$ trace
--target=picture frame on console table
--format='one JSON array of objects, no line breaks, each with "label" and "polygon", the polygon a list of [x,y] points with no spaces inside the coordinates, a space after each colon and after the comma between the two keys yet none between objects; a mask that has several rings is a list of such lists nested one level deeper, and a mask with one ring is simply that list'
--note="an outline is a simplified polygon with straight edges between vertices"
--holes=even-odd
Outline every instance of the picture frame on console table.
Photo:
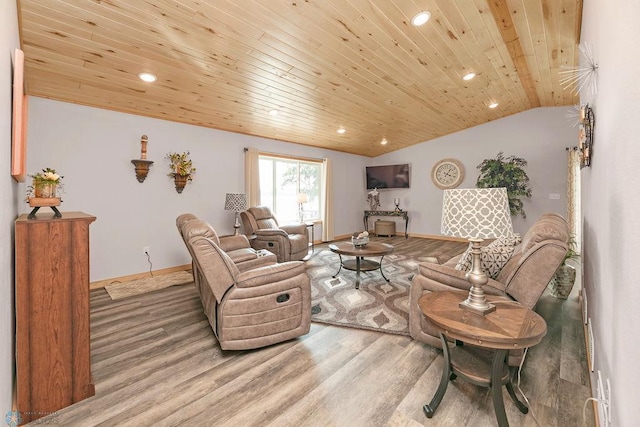
[{"label": "picture frame on console table", "polygon": [[11,176],[18,182],[24,182],[26,178],[26,140],[27,118],[28,99],[24,92],[24,55],[23,51],[16,48],[14,54],[12,104],[12,140],[11,163]]}]

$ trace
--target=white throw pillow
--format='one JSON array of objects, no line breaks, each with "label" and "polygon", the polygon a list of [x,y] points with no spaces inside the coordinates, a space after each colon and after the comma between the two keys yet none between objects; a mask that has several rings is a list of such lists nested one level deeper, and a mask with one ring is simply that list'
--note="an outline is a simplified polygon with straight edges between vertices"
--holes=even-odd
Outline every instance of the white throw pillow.
[{"label": "white throw pillow", "polygon": [[[513,254],[515,246],[521,242],[521,237],[518,233],[510,236],[505,236],[498,238],[485,247],[481,247],[481,263],[483,271],[492,279],[496,279],[501,270]],[[463,254],[456,265],[455,269],[463,271],[469,271],[472,263],[471,244],[467,249]]]}]

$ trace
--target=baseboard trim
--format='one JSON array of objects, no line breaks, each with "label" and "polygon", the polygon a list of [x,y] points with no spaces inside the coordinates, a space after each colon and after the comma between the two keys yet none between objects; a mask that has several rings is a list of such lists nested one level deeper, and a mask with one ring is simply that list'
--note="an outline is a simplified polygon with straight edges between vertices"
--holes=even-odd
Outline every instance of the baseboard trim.
[{"label": "baseboard trim", "polygon": [[[107,285],[113,283],[129,281],[149,277],[151,273],[147,272],[118,277],[92,282],[90,284],[90,290],[98,289],[103,288]],[[188,270],[192,268],[191,264],[184,265],[178,266],[155,270],[152,271],[153,275],[155,276],[167,274],[179,271]]]},{"label": "baseboard trim", "polygon": [[[432,239],[446,241],[464,242],[468,242],[468,239],[456,237],[439,235],[419,234],[411,234],[410,232],[409,237]],[[343,235],[334,236],[334,241],[338,241],[350,238],[353,234],[347,234]],[[395,237],[396,236],[402,236],[402,233],[396,233]],[[371,232],[369,233],[373,236],[375,236],[375,233]],[[331,243],[329,242],[323,242],[326,243]]]}]

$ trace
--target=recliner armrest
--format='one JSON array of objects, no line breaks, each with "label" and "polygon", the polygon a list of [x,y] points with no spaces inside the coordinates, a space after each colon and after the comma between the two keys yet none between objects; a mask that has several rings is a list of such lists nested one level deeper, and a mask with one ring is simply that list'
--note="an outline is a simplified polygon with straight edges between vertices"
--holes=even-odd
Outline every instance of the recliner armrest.
[{"label": "recliner armrest", "polygon": [[223,251],[228,252],[239,249],[248,248],[250,247],[249,241],[245,235],[234,235],[230,236],[223,236],[219,237],[220,243],[220,247]]},{"label": "recliner armrest", "polygon": [[306,225],[302,223],[298,224],[288,224],[280,226],[280,228],[289,234],[305,234],[306,232]]},{"label": "recliner armrest", "polygon": [[255,230],[255,235],[259,237],[277,236],[286,237],[289,235],[283,230],[281,229],[258,229],[260,230]]},{"label": "recliner armrest", "polygon": [[[449,266],[425,262],[426,263],[419,264],[419,273],[424,276],[432,280],[454,288],[465,290],[469,288],[469,282],[465,279],[466,272],[452,268]],[[505,294],[505,286],[501,283],[490,278],[485,286],[491,287],[500,292]]]},{"label": "recliner armrest", "polygon": [[248,288],[273,283],[300,275],[305,273],[305,266],[303,261],[292,261],[288,262],[261,267],[243,272],[236,276],[236,286],[240,288]]}]

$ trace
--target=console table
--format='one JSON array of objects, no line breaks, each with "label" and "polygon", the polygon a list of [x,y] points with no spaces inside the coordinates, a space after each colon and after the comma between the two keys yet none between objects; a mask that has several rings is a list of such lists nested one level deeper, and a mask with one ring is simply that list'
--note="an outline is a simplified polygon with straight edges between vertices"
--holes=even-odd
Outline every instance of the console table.
[{"label": "console table", "polygon": [[407,211],[394,211],[396,210],[388,211],[380,211],[364,210],[364,227],[365,231],[369,231],[368,225],[368,221],[369,217],[374,216],[387,216],[400,217],[404,218],[405,222],[405,238],[408,238],[408,225],[409,217]]}]

